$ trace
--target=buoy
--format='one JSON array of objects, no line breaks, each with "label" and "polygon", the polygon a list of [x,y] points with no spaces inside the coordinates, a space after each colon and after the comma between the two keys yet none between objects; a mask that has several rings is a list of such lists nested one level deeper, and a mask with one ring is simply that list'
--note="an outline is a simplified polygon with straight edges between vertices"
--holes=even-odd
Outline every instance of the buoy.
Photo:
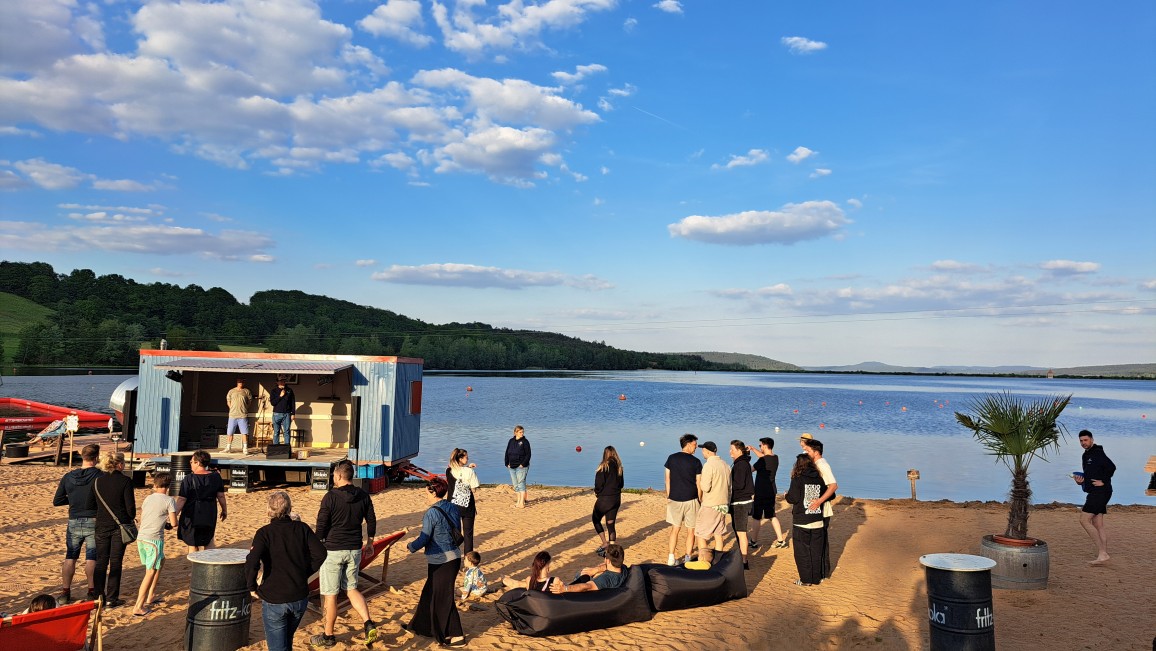
[{"label": "buoy", "polygon": [[645,442],[644,441],[640,441],[639,445],[641,446],[639,447],[645,446]]},{"label": "buoy", "polygon": [[824,429],[825,428],[825,424],[821,423],[820,422],[819,427],[820,429]]},{"label": "buoy", "polygon": [[582,447],[580,446],[576,446],[575,450],[579,453],[582,451]]},{"label": "buoy", "polygon": [[793,412],[793,413],[797,414],[798,413],[798,409],[794,409]]},{"label": "buoy", "polygon": [[627,399],[625,395],[626,394],[620,394],[617,400],[624,401]]},{"label": "buoy", "polygon": [[467,392],[471,392],[473,391],[472,386],[467,386],[466,389]]},{"label": "buoy", "polygon": [[858,404],[861,405],[863,404],[863,401],[861,400],[859,400]]},{"label": "buoy", "polygon": [[821,404],[821,406],[825,407],[827,404],[824,400]]},{"label": "buoy", "polygon": [[780,427],[776,426],[774,429],[775,432],[779,432],[780,431]]},{"label": "buoy", "polygon": [[1146,419],[1146,414],[1142,414],[1141,418],[1144,419]]},{"label": "buoy", "polygon": [[904,407],[901,407],[901,411],[905,412],[907,411],[907,407],[906,406],[902,406]]},{"label": "buoy", "polygon": [[885,404],[887,406],[891,405],[890,404],[890,401],[886,401]]}]

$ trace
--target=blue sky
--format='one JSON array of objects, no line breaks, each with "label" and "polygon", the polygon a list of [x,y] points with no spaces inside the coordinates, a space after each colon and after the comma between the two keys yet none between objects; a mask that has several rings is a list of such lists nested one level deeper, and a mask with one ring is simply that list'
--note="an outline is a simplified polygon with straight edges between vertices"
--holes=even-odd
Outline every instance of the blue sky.
[{"label": "blue sky", "polygon": [[798,364],[1026,364],[1055,367],[1156,361],[1156,5],[1149,3],[845,3],[697,0],[347,1],[101,2],[9,0],[0,17],[0,257],[171,283],[223,287],[242,301],[262,289],[297,289],[388,309],[430,322],[481,321],[499,326],[550,330],[633,349],[665,351],[718,350],[754,353]]}]

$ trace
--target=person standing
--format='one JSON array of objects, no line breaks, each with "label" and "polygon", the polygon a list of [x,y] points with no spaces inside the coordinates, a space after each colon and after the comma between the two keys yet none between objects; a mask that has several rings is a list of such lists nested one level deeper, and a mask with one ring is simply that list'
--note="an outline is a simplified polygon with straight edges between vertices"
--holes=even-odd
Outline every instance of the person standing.
[{"label": "person standing", "polygon": [[808,510],[821,508],[823,517],[824,535],[822,539],[823,548],[822,553],[822,579],[830,578],[833,570],[830,559],[829,536],[830,523],[833,513],[832,501],[838,486],[835,476],[829,464],[823,457],[824,446],[821,441],[811,438],[803,439],[804,451],[817,468],[825,487],[823,492],[809,504]]},{"label": "person standing", "polygon": [[161,601],[155,597],[156,586],[164,563],[164,530],[175,528],[178,524],[176,502],[167,492],[171,484],[171,476],[167,471],[153,474],[152,480],[153,492],[142,503],[137,542],[138,555],[145,570],[133,611],[134,616],[146,616],[150,611],[150,607]]},{"label": "person standing", "polygon": [[117,452],[105,453],[101,468],[103,473],[94,480],[89,504],[96,511],[95,522],[95,535],[97,552],[94,591],[99,596],[103,595],[106,607],[113,608],[121,606],[125,602],[119,598],[123,558],[126,548],[121,536],[120,523],[130,524],[135,521],[136,506],[132,479],[124,474],[124,454]]},{"label": "person standing", "polygon": [[282,432],[284,435],[283,444],[291,443],[290,430],[292,419],[295,414],[295,396],[293,390],[286,385],[286,380],[279,376],[276,381],[277,387],[270,395],[270,403],[272,407],[272,417],[273,431],[272,444],[277,445],[282,444]]},{"label": "person standing", "polygon": [[730,494],[730,468],[718,457],[716,444],[710,440],[700,445],[704,462],[698,481],[698,494],[701,506],[696,517],[695,534],[698,540],[699,553],[698,560],[712,562],[713,558],[712,548],[708,547],[708,542],[713,539],[713,551],[721,552],[723,548],[723,535],[725,531],[725,517],[729,510]]},{"label": "person standing", "polygon": [[66,556],[61,568],[62,582],[62,592],[57,600],[62,606],[71,603],[71,587],[82,547],[85,552],[84,570],[87,580],[89,599],[95,599],[94,578],[97,557],[96,550],[95,525],[96,509],[94,504],[90,509],[92,482],[102,473],[96,466],[101,451],[97,444],[88,444],[81,449],[81,467],[70,471],[61,478],[53,502],[54,506],[68,506],[68,520],[66,532]]},{"label": "person standing", "polygon": [[799,454],[791,474],[791,483],[786,495],[786,501],[792,505],[793,525],[795,542],[794,555],[799,578],[795,583],[800,586],[810,586],[817,585],[825,578],[823,552],[826,547],[825,539],[827,534],[821,507],[815,505],[819,497],[826,489],[819,471],[811,457],[806,454]]},{"label": "person standing", "polygon": [[1088,430],[1081,430],[1078,435],[1080,444],[1084,451],[1082,455],[1082,464],[1083,476],[1076,475],[1074,479],[1087,495],[1080,517],[1080,523],[1096,545],[1098,553],[1096,558],[1088,563],[1094,565],[1101,565],[1110,559],[1107,550],[1107,538],[1104,520],[1108,502],[1113,494],[1111,479],[1116,469],[1115,464],[1108,458],[1101,445],[1095,444],[1093,434]]},{"label": "person standing", "polygon": [[[245,564],[246,582],[253,599],[262,601],[262,619],[269,651],[290,651],[294,635],[308,607],[309,577],[320,569],[327,555],[327,550],[312,529],[293,515],[290,496],[286,491],[278,490],[269,495],[267,512],[270,522],[256,531]],[[257,580],[259,571],[261,575],[260,585]]]},{"label": "person standing", "polygon": [[249,431],[248,418],[249,402],[253,399],[250,391],[244,387],[244,378],[237,378],[235,387],[227,393],[226,400],[229,410],[229,418],[226,430],[226,448],[222,451],[227,454],[232,452],[234,430],[241,434],[242,440],[242,452],[247,455],[247,447]]},{"label": "person standing", "polygon": [[685,556],[682,557],[682,563],[689,562],[694,548],[696,516],[699,509],[698,490],[698,481],[702,471],[702,464],[694,455],[697,445],[697,436],[687,433],[682,436],[679,441],[681,450],[670,455],[665,463],[665,491],[668,501],[667,505],[666,520],[672,526],[668,546],[668,565],[673,566],[679,564],[675,556],[675,550],[679,533],[682,528],[686,528]]},{"label": "person standing", "polygon": [[[310,640],[311,646],[325,648],[336,646],[334,630],[337,616],[337,593],[344,589],[351,606],[363,619],[364,643],[369,644],[376,640],[378,635],[376,624],[370,617],[365,599],[357,588],[358,576],[362,554],[372,554],[377,521],[374,506],[369,494],[353,484],[354,466],[349,460],[343,460],[336,465],[333,472],[334,487],[322,498],[316,522],[317,534],[328,552],[320,572],[320,587],[324,608],[324,633],[315,635]],[[365,522],[365,539],[363,544],[362,527]]]},{"label": "person standing", "polygon": [[451,529],[460,527],[457,508],[446,500],[448,485],[442,478],[436,477],[427,485],[427,495],[430,506],[423,515],[420,535],[407,545],[408,552],[413,553],[424,549],[427,565],[427,579],[422,588],[417,606],[410,622],[403,627],[421,636],[434,638],[441,646],[459,647],[466,644],[459,614],[455,604],[455,579],[461,567],[462,555],[460,548],[453,544]]},{"label": "person standing", "polygon": [[526,501],[526,480],[531,457],[531,447],[524,434],[524,428],[520,425],[516,425],[513,431],[513,436],[508,442],[503,463],[509,470],[511,481],[516,497],[515,508],[524,508]]},{"label": "person standing", "polygon": [[[607,545],[616,541],[616,517],[621,504],[621,495],[624,485],[623,469],[621,460],[614,446],[607,446],[604,450],[602,460],[596,471],[594,486],[596,500],[592,514],[593,526],[600,539],[601,543],[595,553],[601,557],[605,557]],[[602,523],[605,518],[605,531]]]},{"label": "person standing", "polygon": [[744,442],[740,440],[733,440],[730,445],[729,452],[733,462],[731,468],[730,481],[731,491],[729,508],[731,514],[732,524],[743,560],[744,569],[749,569],[748,562],[748,517],[754,501],[754,487],[753,474],[750,462],[750,455]]},{"label": "person standing", "polygon": [[227,506],[225,486],[218,472],[210,471],[211,457],[206,450],[197,450],[191,455],[190,466],[192,471],[185,476],[179,489],[176,505],[179,512],[178,525],[178,537],[195,552],[214,547],[215,529],[217,524],[219,507],[219,521],[224,522],[227,517]]},{"label": "person standing", "polygon": [[776,477],[780,458],[773,452],[774,440],[768,436],[760,439],[758,448],[748,446],[748,450],[758,457],[753,466],[755,477],[755,490],[752,510],[751,537],[750,548],[756,551],[759,547],[759,534],[762,526],[768,519],[771,523],[777,539],[771,545],[776,548],[786,548],[788,544],[788,537],[782,529],[780,522],[776,515],[777,507],[777,486]]},{"label": "person standing", "polygon": [[470,463],[467,450],[455,448],[451,453],[450,462],[445,474],[448,485],[448,494],[452,503],[458,508],[461,522],[461,529],[464,540],[462,554],[468,554],[474,550],[474,525],[476,514],[476,506],[473,490],[479,487],[480,483],[475,472],[476,464]]}]

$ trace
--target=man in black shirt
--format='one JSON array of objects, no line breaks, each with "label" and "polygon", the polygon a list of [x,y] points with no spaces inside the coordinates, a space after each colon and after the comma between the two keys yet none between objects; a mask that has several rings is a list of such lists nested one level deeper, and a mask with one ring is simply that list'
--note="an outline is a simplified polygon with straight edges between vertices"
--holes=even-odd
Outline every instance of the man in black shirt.
[{"label": "man in black shirt", "polygon": [[[295,398],[293,390],[286,385],[285,377],[277,377],[277,386],[270,394],[270,403],[272,407],[273,417],[272,416],[273,432],[272,443],[276,445],[290,443],[290,427],[292,418],[295,413]],[[285,436],[282,442],[282,432]]]},{"label": "man in black shirt", "polygon": [[695,532],[696,516],[699,508],[698,491],[698,480],[702,470],[702,462],[694,456],[697,445],[697,436],[688,433],[680,437],[680,451],[669,456],[665,464],[665,489],[668,500],[667,511],[667,522],[672,525],[668,548],[668,565],[674,566],[680,564],[674,555],[680,528],[686,528],[685,556],[681,557],[683,563],[691,560],[695,542]]},{"label": "man in black shirt", "polygon": [[1084,451],[1082,455],[1082,475],[1074,475],[1074,479],[1087,495],[1086,502],[1081,511],[1081,524],[1098,548],[1098,557],[1088,563],[1099,566],[1109,560],[1106,545],[1106,534],[1104,520],[1107,504],[1112,494],[1111,478],[1116,468],[1114,464],[1106,455],[1101,445],[1095,444],[1092,433],[1086,429],[1079,432],[1079,442]]},{"label": "man in black shirt", "polygon": [[773,452],[774,440],[768,437],[762,437],[758,447],[747,447],[748,451],[758,457],[753,466],[755,477],[755,490],[751,518],[750,549],[755,550],[759,549],[759,535],[762,525],[769,519],[777,536],[771,546],[777,548],[786,548],[787,538],[776,515],[777,507],[777,493],[776,476],[779,464],[779,457]]}]

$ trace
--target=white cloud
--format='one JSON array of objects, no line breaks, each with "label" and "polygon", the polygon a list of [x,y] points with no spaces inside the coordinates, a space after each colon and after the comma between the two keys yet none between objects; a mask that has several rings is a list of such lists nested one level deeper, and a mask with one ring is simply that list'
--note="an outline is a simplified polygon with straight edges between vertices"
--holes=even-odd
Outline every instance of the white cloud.
[{"label": "white cloud", "polygon": [[828,176],[832,173],[832,170],[827,168],[817,168],[810,174],[810,178],[819,178],[823,177]]},{"label": "white cloud", "polygon": [[806,147],[799,146],[791,153],[786,156],[787,160],[792,163],[797,164],[810,157],[818,154],[818,153]]},{"label": "white cloud", "polygon": [[552,75],[558,82],[564,85],[573,85],[594,74],[607,72],[607,67],[601,64],[577,65],[574,73],[559,71],[553,72]]},{"label": "white cloud", "polygon": [[149,219],[146,216],[138,215],[129,215],[119,212],[96,211],[87,213],[69,213],[67,217],[74,220],[105,223],[145,222]]},{"label": "white cloud", "polygon": [[58,204],[59,208],[67,210],[80,210],[103,211],[135,214],[140,215],[162,215],[165,209],[164,207],[156,204],[152,204],[146,207],[132,206],[115,206],[69,203]]},{"label": "white cloud", "polygon": [[26,176],[31,182],[44,189],[53,190],[72,189],[89,179],[91,175],[82,172],[74,168],[50,162],[37,158],[12,163],[11,166]]},{"label": "white cloud", "polygon": [[453,263],[440,263],[415,266],[393,265],[385,271],[372,274],[373,279],[392,283],[422,285],[434,285],[481,288],[523,289],[528,287],[549,286],[567,286],[589,290],[599,290],[611,288],[611,284],[592,275],[574,276],[556,272],[540,272]]},{"label": "white cloud", "polygon": [[120,180],[102,180],[98,179],[93,181],[92,186],[95,189],[102,190],[132,192],[141,192],[152,191],[157,188],[152,185],[133,180],[124,179]]},{"label": "white cloud", "polygon": [[600,167],[600,172],[602,175],[606,175],[610,174],[610,170],[607,166],[604,166]]},{"label": "white cloud", "polygon": [[476,13],[490,6],[478,0],[462,0],[456,3],[452,15],[443,2],[435,0],[431,5],[435,22],[441,30],[445,47],[471,57],[476,57],[488,50],[528,49],[539,46],[539,38],[544,31],[572,28],[584,22],[589,13],[609,10],[615,7],[617,0],[548,0],[534,5],[518,0],[496,5],[488,17],[479,18]]},{"label": "white cloud", "polygon": [[632,32],[636,28],[638,24],[638,20],[632,17],[625,19],[623,25],[623,29],[628,33]]},{"label": "white cloud", "polygon": [[91,51],[94,46],[99,49],[104,45],[100,25],[86,12],[99,12],[99,4],[80,4],[72,0],[30,0],[25,2],[9,1],[4,3],[3,18],[0,22],[0,41],[3,45],[3,54],[0,58],[0,73],[31,73],[49,68],[54,62],[63,57]]},{"label": "white cloud", "polygon": [[565,129],[599,121],[597,114],[584,109],[580,105],[558,95],[556,89],[536,85],[520,79],[510,79],[498,80],[473,76],[459,70],[447,69],[423,71],[416,74],[413,79],[414,83],[425,88],[436,89],[451,89],[465,92],[468,96],[467,106],[475,112],[480,120],[523,125],[531,124],[550,129]]},{"label": "white cloud", "polygon": [[264,263],[270,263],[275,261],[274,257],[268,254],[255,254],[248,256],[247,260],[251,262]]},{"label": "white cloud", "polygon": [[39,138],[43,135],[41,132],[12,126],[0,126],[0,136],[20,136],[34,138]]},{"label": "white cloud", "polygon": [[605,200],[599,197],[595,197],[592,203],[593,203],[594,206],[599,206],[604,205],[605,201]]},{"label": "white cloud", "polygon": [[783,37],[780,42],[786,46],[792,54],[808,54],[828,48],[825,42],[814,41],[803,37],[795,36],[790,37]]},{"label": "white cloud", "polygon": [[450,143],[429,154],[436,163],[435,172],[442,173],[457,171],[483,172],[495,181],[524,187],[531,184],[527,179],[541,178],[542,173],[535,170],[543,157],[551,154],[556,142],[553,132],[537,128],[519,129],[508,127],[491,127],[467,135],[456,142]]},{"label": "white cloud", "polygon": [[778,244],[791,244],[802,241],[838,236],[843,228],[851,223],[837,205],[830,201],[811,201],[795,204],[786,204],[780,211],[747,211],[735,214],[716,216],[691,215],[667,227],[672,236],[710,243],[731,245]]},{"label": "white cloud", "polygon": [[722,298],[735,299],[760,299],[791,296],[793,292],[792,288],[787,283],[779,283],[771,286],[767,286],[753,290],[741,289],[727,289],[714,291],[713,294]]},{"label": "white cloud", "polygon": [[603,97],[598,99],[597,105],[600,110],[604,112],[610,112],[614,110],[614,106],[605,98]]},{"label": "white cloud", "polygon": [[683,10],[679,0],[659,0],[653,7],[667,13],[682,14]]},{"label": "white cloud", "polygon": [[358,267],[370,267],[376,264],[376,259],[357,259],[354,264]]},{"label": "white cloud", "polygon": [[946,260],[938,260],[932,263],[931,269],[944,272],[959,272],[968,273],[981,270],[981,266],[971,263],[960,262],[955,260],[948,259]]},{"label": "white cloud", "polygon": [[627,97],[633,95],[637,90],[637,86],[626,82],[622,88],[612,88],[607,91],[610,95],[618,97]]},{"label": "white cloud", "polygon": [[376,36],[390,38],[419,47],[425,47],[433,42],[433,38],[422,32],[424,25],[420,0],[389,0],[384,4],[378,5],[371,14],[357,23],[360,28]]},{"label": "white cloud", "polygon": [[224,260],[250,260],[255,256],[265,256],[264,251],[274,246],[272,239],[262,233],[242,231],[224,231],[213,233],[201,229],[164,225],[121,223],[103,223],[73,226],[57,226],[32,222],[2,221],[0,225],[0,247],[32,252],[100,251],[115,253],[134,253],[154,255],[183,255],[194,254],[208,258]]},{"label": "white cloud", "polygon": [[1066,260],[1050,260],[1040,264],[1039,268],[1049,272],[1054,275],[1073,275],[1094,273],[1100,269],[1101,264],[1093,262],[1081,262]]},{"label": "white cloud", "polygon": [[184,272],[165,269],[161,267],[153,267],[148,270],[150,274],[160,277],[178,278],[190,275]]},{"label": "white cloud", "polygon": [[769,161],[769,155],[765,150],[757,149],[751,149],[746,155],[731,155],[727,163],[723,164],[713,164],[711,169],[732,169],[738,167],[751,166],[763,163]]},{"label": "white cloud", "polygon": [[855,198],[846,199],[846,203],[850,206],[855,209],[861,209],[864,203],[860,200]]},{"label": "white cloud", "polygon": [[1148,290],[1156,290],[1156,278],[1151,280],[1144,281],[1140,284],[1142,288]]},{"label": "white cloud", "polygon": [[19,190],[31,187],[30,183],[15,172],[11,170],[4,169],[0,169],[0,190]]}]

